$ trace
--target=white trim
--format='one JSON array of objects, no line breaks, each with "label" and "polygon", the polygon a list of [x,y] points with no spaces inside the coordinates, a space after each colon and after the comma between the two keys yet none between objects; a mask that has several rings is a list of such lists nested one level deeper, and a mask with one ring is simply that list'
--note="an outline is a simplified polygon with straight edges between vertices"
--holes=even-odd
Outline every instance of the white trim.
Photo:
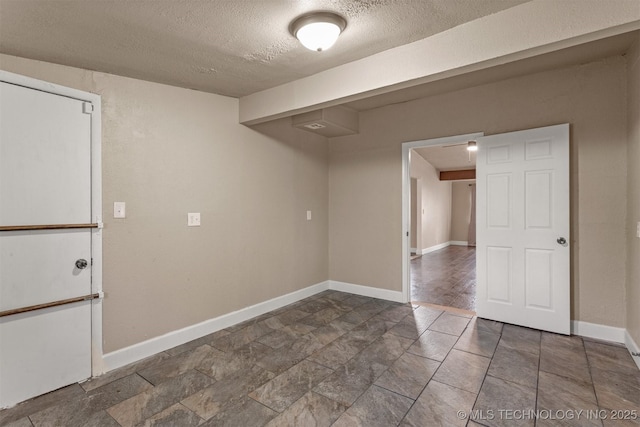
[{"label": "white trim", "polygon": [[633,360],[640,370],[640,348],[625,328],[620,328],[580,321],[572,320],[571,323],[571,334],[618,343],[624,344],[629,352]]},{"label": "white trim", "polygon": [[410,227],[411,229],[410,204],[411,199],[410,190],[410,157],[411,149],[415,148],[440,145],[453,143],[470,140],[484,136],[484,132],[478,132],[469,134],[406,142],[402,143],[402,220],[402,275],[402,302],[406,302],[410,301],[409,271],[410,265]]},{"label": "white trim", "polygon": [[626,330],[623,328],[614,327],[581,321],[573,320],[571,322],[571,334],[591,338],[604,340],[619,343],[624,343]]},{"label": "white trim", "polygon": [[330,280],[329,283],[329,289],[364,296],[398,302],[404,302],[402,292],[354,284]]},{"label": "white trim", "polygon": [[425,248],[421,250],[421,254],[424,255],[450,246],[451,242],[445,242],[443,243],[426,248]]},{"label": "white trim", "polygon": [[[101,96],[91,93],[0,70],[0,81],[91,103],[93,107],[91,114],[91,200],[92,222],[102,224],[102,179],[101,156]],[[97,375],[104,372],[103,360],[102,298],[92,301],[91,318],[91,341],[92,375]],[[102,294],[102,228],[92,229],[91,247],[92,265],[92,293]]]},{"label": "white trim", "polygon": [[414,247],[410,248],[410,251],[413,255],[413,253],[417,254],[417,248],[412,248]]},{"label": "white trim", "polygon": [[121,367],[166,350],[212,333],[260,315],[280,308],[321,292],[330,288],[329,281],[325,281],[297,291],[266,301],[183,328],[104,355],[104,365],[107,371]]},{"label": "white trim", "polygon": [[627,330],[625,330],[625,344],[638,368],[640,369],[640,347],[633,339]]},{"label": "white trim", "polygon": [[[447,247],[452,245],[457,246],[468,246],[468,242],[466,241],[449,241],[443,243],[426,248],[422,249],[420,252],[420,254],[424,255]],[[417,253],[417,249],[413,248],[411,248],[412,253]]]}]

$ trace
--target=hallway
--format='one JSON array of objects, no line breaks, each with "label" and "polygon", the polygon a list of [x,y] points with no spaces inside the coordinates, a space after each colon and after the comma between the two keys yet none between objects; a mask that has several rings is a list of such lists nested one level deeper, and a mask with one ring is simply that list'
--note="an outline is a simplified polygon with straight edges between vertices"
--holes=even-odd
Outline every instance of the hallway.
[{"label": "hallway", "polygon": [[457,246],[449,246],[445,248],[423,255],[411,261],[410,266],[411,300],[416,301],[473,311],[475,310],[476,285],[475,254],[475,247]]}]

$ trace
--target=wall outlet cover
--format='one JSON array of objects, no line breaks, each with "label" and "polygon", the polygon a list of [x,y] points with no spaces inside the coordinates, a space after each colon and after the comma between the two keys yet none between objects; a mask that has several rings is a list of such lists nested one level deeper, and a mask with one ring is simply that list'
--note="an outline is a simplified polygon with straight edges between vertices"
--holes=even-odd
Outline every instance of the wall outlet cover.
[{"label": "wall outlet cover", "polygon": [[188,213],[188,226],[200,226],[201,224],[200,213]]},{"label": "wall outlet cover", "polygon": [[126,216],[126,206],[125,202],[114,202],[114,215],[113,213],[114,218],[125,218]]}]

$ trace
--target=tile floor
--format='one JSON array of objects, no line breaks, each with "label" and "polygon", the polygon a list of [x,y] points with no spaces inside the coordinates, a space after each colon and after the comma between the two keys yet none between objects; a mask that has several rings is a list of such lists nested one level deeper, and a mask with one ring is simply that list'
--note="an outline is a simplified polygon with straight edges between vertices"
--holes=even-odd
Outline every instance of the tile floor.
[{"label": "tile floor", "polygon": [[426,254],[410,261],[411,300],[416,301],[423,301],[438,305],[458,308],[468,310],[475,310],[476,287],[475,248],[463,246],[448,246],[448,247]]},{"label": "tile floor", "polygon": [[[86,382],[70,386],[0,412],[0,425],[7,426],[273,426],[495,426],[505,425],[542,426],[568,425],[583,426],[640,425],[640,372],[624,347],[573,337],[562,336],[475,318],[460,311],[452,312],[421,305],[405,305],[328,290],[310,298],[164,352]],[[613,416],[635,418],[627,421],[611,420]]]}]

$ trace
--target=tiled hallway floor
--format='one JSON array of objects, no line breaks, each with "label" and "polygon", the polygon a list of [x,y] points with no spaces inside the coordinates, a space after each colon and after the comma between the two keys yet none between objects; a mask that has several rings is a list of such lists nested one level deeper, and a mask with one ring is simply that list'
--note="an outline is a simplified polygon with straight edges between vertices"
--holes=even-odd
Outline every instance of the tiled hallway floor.
[{"label": "tiled hallway floor", "polygon": [[416,301],[421,301],[443,306],[453,307],[466,310],[475,310],[476,288],[476,251],[474,247],[460,246],[449,246],[442,249],[428,253],[410,261],[411,300]]},{"label": "tiled hallway floor", "polygon": [[[405,305],[332,291],[326,292],[119,369],[84,383],[72,385],[0,412],[0,425],[21,426],[199,426],[379,426],[532,425],[545,426],[565,425],[588,426],[640,425],[640,372],[624,347],[502,324],[417,305]],[[632,422],[612,420],[613,415],[635,418]],[[477,423],[466,419],[472,411]],[[537,410],[541,419],[534,420]]]}]

